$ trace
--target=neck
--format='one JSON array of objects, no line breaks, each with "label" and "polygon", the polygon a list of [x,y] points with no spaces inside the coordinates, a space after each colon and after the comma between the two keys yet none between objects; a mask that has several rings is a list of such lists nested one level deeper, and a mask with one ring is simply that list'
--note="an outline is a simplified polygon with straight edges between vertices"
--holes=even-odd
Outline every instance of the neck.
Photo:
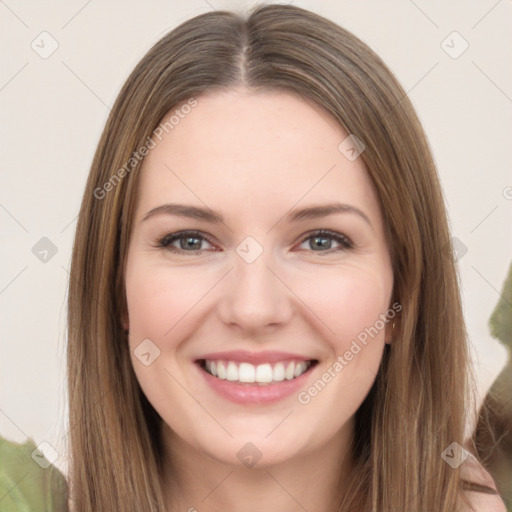
[{"label": "neck", "polygon": [[250,468],[240,465],[227,464],[197,450],[165,426],[163,438],[166,455],[165,473],[163,479],[169,512],[224,512],[228,510],[243,510],[247,512],[258,512],[262,510],[271,510],[275,512],[295,512],[300,511],[331,512],[338,509],[339,500],[345,491],[346,484],[353,468],[349,448],[353,433],[353,423],[351,422],[327,442],[282,463]]}]

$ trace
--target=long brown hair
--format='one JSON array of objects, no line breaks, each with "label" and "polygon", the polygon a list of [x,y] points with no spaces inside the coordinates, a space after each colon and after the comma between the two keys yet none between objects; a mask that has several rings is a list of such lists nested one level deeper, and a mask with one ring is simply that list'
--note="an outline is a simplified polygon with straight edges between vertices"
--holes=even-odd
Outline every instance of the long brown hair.
[{"label": "long brown hair", "polygon": [[440,455],[453,441],[463,445],[468,391],[469,359],[456,270],[450,248],[450,237],[441,189],[426,137],[406,93],[379,57],[355,36],[323,17],[294,6],[262,5],[245,16],[229,12],[208,12],[183,23],[155,44],[131,73],[113,106],[94,157],[80,211],[72,257],[69,292],[68,365],[70,424],[70,482],[76,512],[94,512],[110,510],[160,512],[166,510],[160,479],[163,469],[160,433],[162,420],[143,395],[132,369],[127,338],[120,321],[126,308],[123,272],[141,163],[139,148],[145,147],[167,112],[180,105],[200,100],[201,93],[241,86],[254,90],[277,90],[293,92],[322,107],[348,132],[366,144],[362,157],[379,198],[389,240],[394,274],[394,299],[404,307],[394,330],[394,343],[386,350],[375,384],[358,411],[354,453],[357,463],[350,494],[340,497],[340,510],[389,512],[400,510],[452,512],[461,493],[460,471],[447,465]]}]

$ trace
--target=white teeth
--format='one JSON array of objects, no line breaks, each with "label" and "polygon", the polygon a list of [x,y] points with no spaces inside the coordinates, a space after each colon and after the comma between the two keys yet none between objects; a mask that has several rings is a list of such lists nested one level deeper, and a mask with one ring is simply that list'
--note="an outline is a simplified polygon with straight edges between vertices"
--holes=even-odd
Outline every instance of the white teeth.
[{"label": "white teeth", "polygon": [[262,364],[257,366],[256,373],[256,381],[261,383],[265,383],[272,382],[273,372],[272,373],[272,368],[270,364]]},{"label": "white teeth", "polygon": [[238,370],[237,366],[234,362],[230,361],[227,367],[226,376],[226,380],[231,381],[237,381],[238,379]]},{"label": "white teeth", "polygon": [[[256,378],[256,372],[255,368],[252,364],[244,363],[240,363],[238,370],[238,381],[243,382],[250,383],[255,382]],[[234,364],[233,362],[229,364]]]},{"label": "white teeth", "polygon": [[217,367],[215,361],[205,361],[205,365],[208,372],[212,374],[213,376],[217,376]]},{"label": "white teeth", "polygon": [[218,362],[217,365],[217,378],[225,380],[226,378],[226,370],[224,365],[223,362]]},{"label": "white teeth", "polygon": [[289,380],[293,379],[294,375],[295,363],[292,362],[287,365],[285,372],[285,377],[288,381]]},{"label": "white teeth", "polygon": [[275,365],[274,364],[272,375],[272,380],[275,381],[279,382],[284,380],[285,378],[285,374],[284,363],[280,362]]},{"label": "white teeth", "polygon": [[246,362],[239,363],[239,365],[232,361],[205,361],[205,367],[207,372],[220,379],[234,382],[267,384],[273,382],[280,382],[284,380],[291,380],[300,376],[310,367],[310,363],[305,361],[295,362],[289,362],[285,368],[285,363],[279,362],[272,365],[268,363],[261,364],[256,366]]},{"label": "white teeth", "polygon": [[306,362],[301,362],[295,365],[294,376],[297,377],[301,375],[306,370],[307,366]]}]

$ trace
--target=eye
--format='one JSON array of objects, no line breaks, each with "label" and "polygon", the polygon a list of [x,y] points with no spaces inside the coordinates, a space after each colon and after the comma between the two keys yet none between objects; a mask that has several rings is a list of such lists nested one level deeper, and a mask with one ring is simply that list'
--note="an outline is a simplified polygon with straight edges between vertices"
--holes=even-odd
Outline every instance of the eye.
[{"label": "eye", "polygon": [[[352,248],[353,244],[348,237],[339,233],[326,230],[320,230],[310,234],[302,240],[301,245],[309,241],[309,247],[307,248],[315,252],[331,253],[337,251],[344,251]],[[332,243],[334,240],[339,246],[332,249]]]},{"label": "eye", "polygon": [[[208,250],[200,247],[205,243],[214,246],[205,235],[197,231],[183,231],[180,232],[168,234],[156,241],[155,247],[162,248],[176,254],[193,254]],[[301,245],[309,241],[309,247],[306,249],[316,252],[329,253],[351,249],[353,245],[349,238],[342,234],[326,230],[320,230],[309,234],[307,237],[302,239]],[[334,240],[338,247],[331,248]]]},{"label": "eye", "polygon": [[[156,241],[156,247],[163,248],[171,252],[181,254],[202,252],[201,245],[204,241],[211,245],[212,245],[204,235],[196,231],[185,231],[169,234]],[[178,247],[174,245],[177,241]]]}]

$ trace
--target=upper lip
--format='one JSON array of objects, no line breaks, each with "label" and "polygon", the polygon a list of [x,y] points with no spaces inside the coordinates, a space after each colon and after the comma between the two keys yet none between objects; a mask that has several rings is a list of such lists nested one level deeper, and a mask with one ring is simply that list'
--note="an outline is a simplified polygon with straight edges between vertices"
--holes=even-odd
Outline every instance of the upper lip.
[{"label": "upper lip", "polygon": [[245,362],[253,364],[273,363],[290,360],[309,361],[315,359],[313,358],[291,353],[275,351],[252,352],[245,350],[238,350],[236,351],[227,351],[211,353],[208,353],[196,358],[196,361],[205,360],[224,360],[238,362]]}]

